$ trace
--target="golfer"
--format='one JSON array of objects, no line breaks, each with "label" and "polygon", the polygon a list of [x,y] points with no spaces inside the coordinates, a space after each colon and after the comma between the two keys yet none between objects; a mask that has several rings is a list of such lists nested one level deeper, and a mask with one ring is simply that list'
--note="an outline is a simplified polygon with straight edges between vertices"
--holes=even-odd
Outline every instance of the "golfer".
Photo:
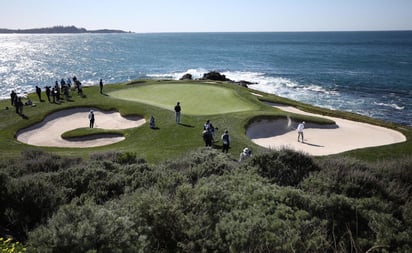
[{"label": "golfer", "polygon": [[304,141],[303,130],[305,125],[305,121],[304,121],[300,123],[297,128],[298,136],[298,141],[299,143],[301,137],[302,140],[302,144]]},{"label": "golfer", "polygon": [[180,102],[177,102],[176,106],[174,108],[176,115],[176,124],[180,124],[180,119],[181,111]]}]

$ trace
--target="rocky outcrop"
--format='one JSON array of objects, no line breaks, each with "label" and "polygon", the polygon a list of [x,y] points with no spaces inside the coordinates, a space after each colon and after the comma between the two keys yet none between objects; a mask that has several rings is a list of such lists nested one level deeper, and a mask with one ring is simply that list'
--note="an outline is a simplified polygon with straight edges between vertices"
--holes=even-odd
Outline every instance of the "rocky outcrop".
[{"label": "rocky outcrop", "polygon": [[223,81],[233,81],[229,79],[224,75],[218,72],[214,71],[206,73],[205,73],[201,79],[202,80],[206,80]]},{"label": "rocky outcrop", "polygon": [[[257,84],[255,83],[243,80],[239,81],[234,81],[228,78],[224,75],[216,71],[212,71],[204,74],[203,73],[203,77],[199,79],[202,80],[206,80],[221,81],[230,82],[247,88],[249,84]],[[180,80],[193,80],[193,76],[189,73],[187,73],[180,78]]]},{"label": "rocky outcrop", "polygon": [[186,73],[186,74],[182,76],[179,80],[193,80],[193,78],[192,74],[188,73]]},{"label": "rocky outcrop", "polygon": [[233,82],[243,87],[246,87],[247,89],[248,85],[252,84],[256,84],[256,83],[243,80],[235,82]]}]

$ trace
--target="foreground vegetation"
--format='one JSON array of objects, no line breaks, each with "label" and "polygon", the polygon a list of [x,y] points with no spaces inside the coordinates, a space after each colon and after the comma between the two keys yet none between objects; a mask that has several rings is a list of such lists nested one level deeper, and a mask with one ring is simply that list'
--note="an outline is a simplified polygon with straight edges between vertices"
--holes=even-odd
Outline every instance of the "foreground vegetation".
[{"label": "foreground vegetation", "polygon": [[347,157],[314,159],[305,155],[287,150],[258,154],[240,164],[218,150],[208,148],[202,148],[185,155],[179,159],[152,165],[132,153],[92,153],[89,159],[63,157],[37,150],[25,150],[21,155],[25,159],[2,161],[0,176],[0,237],[11,236],[25,245],[31,252],[336,252],[410,252],[412,248],[412,171],[412,157],[377,163],[367,163]]}]

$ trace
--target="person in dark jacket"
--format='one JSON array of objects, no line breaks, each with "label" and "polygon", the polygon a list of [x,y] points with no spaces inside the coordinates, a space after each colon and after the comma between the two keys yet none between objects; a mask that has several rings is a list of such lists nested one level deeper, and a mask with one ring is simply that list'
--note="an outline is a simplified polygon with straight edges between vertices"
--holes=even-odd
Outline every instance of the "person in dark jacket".
[{"label": "person in dark jacket", "polygon": [[92,128],[94,127],[95,118],[93,110],[90,110],[88,117],[89,119],[89,123],[90,121],[89,127]]},{"label": "person in dark jacket", "polygon": [[222,143],[222,151],[226,153],[228,152],[230,144],[230,137],[228,133],[228,130],[225,130],[221,137]]},{"label": "person in dark jacket", "polygon": [[176,124],[180,124],[181,110],[180,102],[177,102],[176,106],[174,108],[176,115]]}]

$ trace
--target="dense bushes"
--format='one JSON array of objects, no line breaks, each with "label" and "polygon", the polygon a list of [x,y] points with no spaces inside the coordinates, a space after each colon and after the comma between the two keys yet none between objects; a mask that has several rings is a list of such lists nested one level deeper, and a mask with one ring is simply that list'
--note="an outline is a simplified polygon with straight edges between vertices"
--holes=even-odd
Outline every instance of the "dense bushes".
[{"label": "dense bushes", "polygon": [[284,149],[278,152],[274,152],[260,155],[260,156],[253,157],[249,163],[253,168],[257,170],[257,173],[263,177],[267,178],[273,183],[284,186],[297,186],[303,179],[309,175],[309,173],[318,169],[313,162],[311,158],[305,155],[289,150]]},{"label": "dense bushes", "polygon": [[[412,158],[396,161],[370,164],[347,158],[331,158],[313,159],[300,153],[284,150],[254,156],[245,163],[239,163],[220,151],[204,148],[195,151],[177,160],[155,165],[148,164],[131,153],[123,154],[112,152],[101,154],[92,154],[89,162],[70,158],[68,167],[61,162],[65,159],[42,153],[32,153],[30,159],[54,157],[53,163],[59,166],[38,166],[37,172],[27,170],[25,163],[11,164],[3,163],[0,173],[0,236],[11,235],[24,242],[31,251],[44,252],[335,252],[363,252],[370,250],[376,252],[407,252],[412,250],[412,215],[411,178]],[[11,175],[11,168],[19,172]]]},{"label": "dense bushes", "polygon": [[68,252],[85,252],[92,250],[98,252],[142,252],[147,243],[144,235],[140,235],[135,229],[134,222],[126,213],[121,206],[112,206],[107,208],[103,206],[99,206],[93,203],[87,202],[80,206],[76,204],[64,205],[48,223],[47,226],[42,226],[31,233],[31,238],[30,243],[33,251],[44,252]]}]

